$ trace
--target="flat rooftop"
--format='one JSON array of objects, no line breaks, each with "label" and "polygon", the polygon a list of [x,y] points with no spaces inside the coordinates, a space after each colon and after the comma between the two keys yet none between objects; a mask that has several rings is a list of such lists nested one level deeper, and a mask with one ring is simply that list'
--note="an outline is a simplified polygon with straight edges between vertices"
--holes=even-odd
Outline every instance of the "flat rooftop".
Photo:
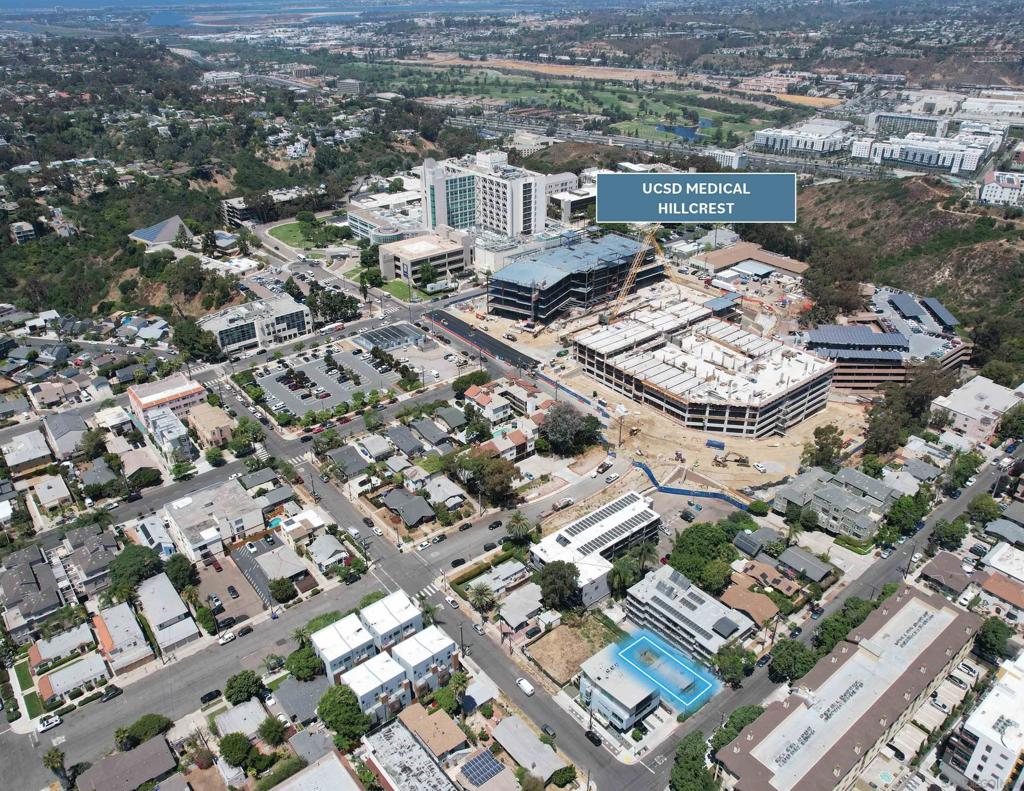
[{"label": "flat rooftop", "polygon": [[628,709],[633,709],[643,701],[657,689],[656,685],[645,679],[624,661],[620,654],[619,644],[613,644],[606,647],[583,662],[579,668],[608,695]]},{"label": "flat rooftop", "polygon": [[610,263],[619,264],[625,259],[631,258],[645,246],[633,239],[614,234],[610,234],[596,239],[585,239],[569,244],[528,254],[513,261],[493,275],[493,279],[518,285],[545,288],[574,273],[590,271],[606,266]]},{"label": "flat rooftop", "polygon": [[129,391],[143,408],[165,402],[165,401],[205,390],[202,384],[189,378],[186,374],[178,372],[158,381],[131,386]]},{"label": "flat rooftop", "polygon": [[400,259],[417,259],[461,251],[463,248],[461,244],[452,240],[444,238],[436,234],[426,234],[380,245],[382,249]]},{"label": "flat rooftop", "polygon": [[706,307],[687,301],[683,301],[661,309],[641,309],[616,323],[589,333],[577,339],[580,344],[604,356],[612,355],[642,346],[652,341],[660,341],[666,334],[670,334],[711,316],[713,312]]},{"label": "flat rooftop", "polygon": [[456,787],[440,768],[427,750],[423,748],[404,724],[399,720],[394,720],[383,728],[364,737],[365,741],[373,751],[372,760],[380,766],[402,791],[455,791]]},{"label": "flat rooftop", "polygon": [[981,561],[986,567],[1002,573],[1020,582],[1024,582],[1024,553],[1006,542],[1002,541],[994,546]]},{"label": "flat rooftop", "polygon": [[[689,327],[658,348],[631,350],[607,359],[611,365],[683,401],[706,401],[755,407],[768,402],[833,368],[834,363],[778,341],[753,334],[734,324],[715,319],[705,319]],[[596,334],[577,340],[580,345],[590,348],[591,339],[608,331],[599,329]],[[649,332],[648,327],[638,327],[632,331],[641,335]]]}]

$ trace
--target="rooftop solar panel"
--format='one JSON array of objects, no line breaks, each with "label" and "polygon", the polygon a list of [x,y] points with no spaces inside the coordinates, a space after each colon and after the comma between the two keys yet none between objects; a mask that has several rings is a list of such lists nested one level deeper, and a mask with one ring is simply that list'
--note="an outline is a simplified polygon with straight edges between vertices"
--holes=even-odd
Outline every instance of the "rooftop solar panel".
[{"label": "rooftop solar panel", "polygon": [[846,349],[831,347],[816,347],[815,352],[833,359],[844,360],[869,360],[881,362],[886,361],[899,363],[904,359],[901,352],[889,350],[869,349]]},{"label": "rooftop solar panel", "polygon": [[925,312],[921,305],[908,294],[904,293],[898,293],[889,298],[889,302],[898,312],[906,318],[919,318],[924,316]]},{"label": "rooftop solar panel", "polygon": [[877,333],[863,326],[822,325],[807,332],[808,343],[813,346],[881,348],[890,348],[909,349],[909,340],[900,333]]},{"label": "rooftop solar panel", "polygon": [[480,787],[504,770],[504,766],[489,752],[482,752],[466,763],[462,768],[461,772],[474,787]]},{"label": "rooftop solar panel", "polygon": [[938,300],[932,297],[921,298],[921,303],[944,328],[950,329],[959,325],[959,320]]}]

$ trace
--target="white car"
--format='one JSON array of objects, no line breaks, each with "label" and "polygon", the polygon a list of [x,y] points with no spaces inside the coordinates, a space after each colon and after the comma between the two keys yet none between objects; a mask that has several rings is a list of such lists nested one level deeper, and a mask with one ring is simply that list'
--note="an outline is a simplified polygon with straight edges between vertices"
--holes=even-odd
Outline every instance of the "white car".
[{"label": "white car", "polygon": [[755,463],[751,466],[757,471],[762,474],[766,474],[767,470],[764,464],[759,463]]},{"label": "white car", "polygon": [[964,485],[964,489],[972,486],[977,482],[977,476],[972,476],[967,479]]},{"label": "white car", "polygon": [[383,537],[384,534],[381,528],[375,526],[375,527],[372,528],[372,532],[379,537]]},{"label": "white car", "polygon": [[258,550],[258,545],[254,542],[251,541],[246,543],[246,548],[249,552],[255,554]]},{"label": "white car", "polygon": [[445,599],[446,603],[453,609],[459,609],[459,604],[454,598],[450,596],[446,596]]},{"label": "white car", "polygon": [[228,631],[221,634],[218,639],[218,644],[223,646],[235,640],[235,635],[232,631]]},{"label": "white car", "polygon": [[604,479],[606,484],[611,484],[618,480],[620,476],[618,473],[612,473]]},{"label": "white car", "polygon": [[922,553],[916,552],[912,555],[911,562],[915,564],[921,561],[923,557]]},{"label": "white car", "polygon": [[37,732],[42,733],[58,726],[62,723],[62,718],[56,714],[49,714],[40,719],[37,724]]},{"label": "white car", "polygon": [[229,480],[235,480],[241,477],[242,477],[243,473],[239,472],[237,472],[229,476]]},{"label": "white car", "polygon": [[429,540],[425,540],[418,545],[418,550],[422,551],[429,548],[431,546],[431,542]]},{"label": "white car", "polygon": [[516,679],[516,685],[528,696],[532,696],[535,692],[535,688],[531,682],[523,676]]}]

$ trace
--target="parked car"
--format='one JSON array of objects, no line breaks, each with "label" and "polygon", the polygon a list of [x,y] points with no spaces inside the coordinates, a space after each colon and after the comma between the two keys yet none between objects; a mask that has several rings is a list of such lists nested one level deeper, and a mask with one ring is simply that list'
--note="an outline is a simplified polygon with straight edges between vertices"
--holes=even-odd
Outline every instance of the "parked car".
[{"label": "parked car", "polygon": [[224,618],[217,621],[217,625],[218,631],[224,631],[231,628],[236,624],[237,620],[234,616],[229,616]]},{"label": "parked car", "polygon": [[612,473],[604,479],[606,484],[611,484],[618,480],[620,476],[618,473]]},{"label": "parked car", "polygon": [[951,675],[948,677],[948,681],[958,688],[966,690],[969,685],[964,681],[956,676]]},{"label": "parked car", "polygon": [[237,633],[237,637],[242,637],[249,634],[253,632],[253,626],[245,625],[239,629]]},{"label": "parked car", "polygon": [[217,594],[210,594],[208,597],[208,601],[211,605],[211,609],[216,612],[223,609],[223,605],[222,601]]},{"label": "parked car", "polygon": [[535,692],[535,688],[531,682],[523,676],[516,679],[516,685],[528,696],[532,696]]},{"label": "parked car", "polygon": [[789,634],[789,638],[794,640],[798,638],[802,633],[802,627],[796,626],[790,630]]},{"label": "parked car", "polygon": [[432,543],[435,544],[441,543],[447,539],[447,535],[442,533],[433,537],[431,540]]},{"label": "parked car", "polygon": [[479,623],[475,623],[473,625],[473,629],[478,635],[485,636],[485,631],[483,625]]},{"label": "parked car", "polygon": [[461,566],[465,564],[466,562],[465,558],[460,557],[452,560],[451,563],[451,568],[456,568]]},{"label": "parked car", "polygon": [[494,551],[497,547],[497,544],[493,542],[488,542],[484,544],[483,549],[484,552]]},{"label": "parked car", "polygon": [[763,464],[755,462],[752,466],[758,473],[764,474],[767,472],[767,468]]},{"label": "parked car", "polygon": [[100,699],[101,702],[107,702],[121,695],[124,691],[119,687],[109,683],[104,689],[104,691]]},{"label": "parked car", "polygon": [[222,692],[218,689],[215,689],[203,694],[200,699],[203,705],[208,704],[222,696]]},{"label": "parked car", "polygon": [[526,631],[525,635],[528,639],[532,639],[540,635],[542,631],[541,627],[537,626],[533,626]]},{"label": "parked car", "polygon": [[472,528],[472,523],[467,521],[460,524],[457,528],[459,532],[463,532]]},{"label": "parked car", "polygon": [[488,524],[488,530],[493,530],[501,528],[503,524],[502,520],[495,520]]},{"label": "parked car", "polygon": [[228,631],[221,634],[218,639],[218,644],[222,646],[227,644],[233,641],[235,638],[234,632]]},{"label": "parked car", "polygon": [[556,738],[556,732],[549,724],[543,724],[542,727],[542,732],[547,735],[552,739]]},{"label": "parked car", "polygon": [[933,707],[944,713],[949,713],[949,706],[945,703],[936,699],[931,699],[930,703]]},{"label": "parked car", "polygon": [[598,747],[602,746],[603,742],[602,738],[599,734],[592,730],[585,731],[585,736],[594,746]]},{"label": "parked car", "polygon": [[773,657],[771,653],[766,653],[757,660],[756,665],[758,667],[763,667],[767,665],[772,661]]},{"label": "parked car", "polygon": [[215,572],[219,573],[223,571],[223,567],[217,559],[214,559],[212,564],[211,564],[215,571]]},{"label": "parked car", "polygon": [[980,543],[975,543],[969,550],[970,553],[979,557],[984,557],[988,552],[989,548],[985,545]]},{"label": "parked car", "polygon": [[263,540],[269,545],[275,545],[275,540],[273,535],[268,533]]},{"label": "parked car", "polygon": [[824,615],[824,610],[820,608],[812,609],[811,614],[811,619],[816,620],[820,619]]},{"label": "parked car", "polygon": [[372,526],[371,530],[376,536],[380,537],[384,536],[383,530],[376,526]]},{"label": "parked car", "polygon": [[450,596],[446,596],[445,599],[446,603],[453,609],[459,609],[459,604],[454,598]]},{"label": "parked car", "polygon": [[688,509],[684,509],[680,515],[683,520],[689,523],[695,522],[696,517],[694,513]]},{"label": "parked car", "polygon": [[368,517],[363,517],[362,521],[365,526],[372,529],[375,523],[372,519]]},{"label": "parked car", "polygon": [[37,724],[37,733],[43,733],[56,727],[62,723],[62,718],[56,714],[49,714],[42,717]]},{"label": "parked car", "polygon": [[237,590],[234,586],[230,585],[227,588],[227,592],[231,599],[235,599],[239,598],[239,594]]},{"label": "parked car", "polygon": [[249,552],[254,554],[258,551],[258,547],[256,543],[252,541],[246,543],[246,548]]},{"label": "parked car", "polygon": [[973,677],[977,677],[978,673],[973,667],[965,663],[961,663],[957,666],[957,670],[958,670],[964,673],[969,676]]}]

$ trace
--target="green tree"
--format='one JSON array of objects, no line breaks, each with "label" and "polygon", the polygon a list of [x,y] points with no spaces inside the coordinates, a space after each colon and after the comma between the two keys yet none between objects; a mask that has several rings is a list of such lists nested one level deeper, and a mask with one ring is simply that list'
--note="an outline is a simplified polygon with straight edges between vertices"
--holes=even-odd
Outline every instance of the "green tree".
[{"label": "green tree", "polygon": [[436,268],[428,262],[423,264],[420,268],[419,272],[420,284],[422,288],[424,288],[438,280],[439,274]]},{"label": "green tree", "polygon": [[719,785],[707,767],[705,757],[707,747],[703,731],[696,730],[689,733],[678,743],[670,777],[669,786],[670,791],[716,791]]},{"label": "green tree", "polygon": [[551,774],[550,782],[557,787],[564,788],[577,779],[577,770],[575,766],[571,764],[560,768]]},{"label": "green tree", "polygon": [[469,603],[476,610],[481,613],[484,613],[492,610],[496,602],[496,598],[492,589],[485,582],[470,586],[466,591]]},{"label": "green tree", "polygon": [[639,566],[635,558],[627,554],[614,560],[607,578],[610,591],[614,598],[621,599],[626,595],[626,590],[639,580]]},{"label": "green tree", "polygon": [[286,726],[274,716],[267,716],[264,721],[260,724],[258,731],[259,738],[270,746],[278,746],[284,742]]},{"label": "green tree", "polygon": [[744,728],[757,720],[764,711],[763,707],[756,705],[740,706],[730,714],[725,724],[716,731],[711,738],[710,745],[713,751],[717,751],[734,740]]},{"label": "green tree", "polygon": [[776,680],[795,680],[802,677],[813,668],[817,658],[817,653],[812,649],[795,640],[784,639],[775,644],[772,652],[773,658],[769,668],[770,675]]},{"label": "green tree", "polygon": [[936,545],[951,552],[959,549],[970,531],[966,522],[962,517],[950,522],[940,519],[934,526],[931,539]]},{"label": "green tree", "polygon": [[981,655],[992,660],[997,660],[1013,656],[1013,651],[1008,644],[1008,640],[1013,635],[1013,631],[999,616],[991,616],[984,621],[975,638],[975,644],[978,651]]},{"label": "green tree", "polygon": [[243,767],[249,762],[253,748],[247,736],[239,732],[232,732],[221,737],[219,747],[221,756],[230,766]]},{"label": "green tree", "polygon": [[60,784],[61,788],[66,789],[70,788],[71,784],[68,772],[65,766],[65,754],[57,747],[52,747],[42,756],[42,762],[45,768],[49,769],[57,778]]},{"label": "green tree", "polygon": [[224,453],[219,447],[211,447],[205,450],[204,456],[207,463],[214,467],[220,467],[224,462]]},{"label": "green tree", "polygon": [[275,578],[268,581],[268,589],[275,600],[279,603],[285,603],[290,601],[298,596],[298,592],[292,580],[285,578]]},{"label": "green tree", "polygon": [[194,466],[191,462],[185,461],[177,461],[172,466],[170,471],[173,479],[176,481],[181,481],[191,476],[196,471]]},{"label": "green tree", "polygon": [[490,381],[490,375],[485,371],[473,371],[458,377],[452,382],[452,388],[457,399],[463,399],[466,390],[470,387],[475,385],[479,386],[485,384]]},{"label": "green tree", "polygon": [[997,430],[997,436],[1002,441],[1009,439],[1015,439],[1024,438],[1024,402],[1013,407],[1003,414]]},{"label": "green tree", "polygon": [[579,569],[573,564],[565,561],[555,560],[543,566],[537,574],[537,580],[542,592],[542,600],[546,608],[561,610],[575,609],[582,606],[582,592],[579,585]]},{"label": "green tree", "polygon": [[553,452],[564,457],[576,455],[592,445],[596,444],[600,437],[600,423],[594,416],[582,414],[575,406],[563,400],[550,408],[546,416],[542,428],[542,433],[548,441]]},{"label": "green tree", "polygon": [[752,652],[735,643],[730,643],[720,648],[714,658],[714,664],[720,675],[724,681],[734,687],[738,687],[744,678],[753,671],[756,661],[756,655]]},{"label": "green tree", "polygon": [[852,626],[844,613],[837,613],[822,620],[819,625],[814,637],[814,644],[824,653],[830,652],[832,648],[847,636]]},{"label": "green tree", "polygon": [[514,512],[507,525],[507,533],[513,542],[523,544],[529,542],[530,535],[534,529],[534,525],[530,520],[520,509]]},{"label": "green tree", "polygon": [[105,439],[105,432],[96,429],[92,429],[84,433],[80,442],[80,449],[87,459],[95,459],[102,455],[106,452]]},{"label": "green tree", "polygon": [[801,463],[808,467],[820,467],[831,472],[836,472],[838,469],[843,439],[842,431],[834,424],[816,427],[813,433],[813,443],[806,444],[801,457]]},{"label": "green tree", "polygon": [[323,664],[311,646],[307,645],[299,648],[290,654],[285,661],[285,667],[298,681],[307,681],[324,672]]},{"label": "green tree", "polygon": [[129,544],[112,561],[109,568],[109,576],[112,589],[120,591],[134,590],[142,580],[160,573],[163,565],[157,552],[151,548],[135,544]]},{"label": "green tree", "polygon": [[251,670],[244,670],[229,677],[224,688],[224,698],[234,705],[240,704],[252,698],[257,697],[264,691],[265,687],[259,675]]},{"label": "green tree", "polygon": [[197,576],[192,563],[183,555],[179,553],[174,553],[167,561],[164,567],[164,570],[172,584],[179,593],[189,586],[194,585],[197,581]]},{"label": "green tree", "polygon": [[974,522],[983,526],[997,519],[1001,516],[999,505],[990,494],[982,493],[973,497],[968,505],[967,512],[969,518]]},{"label": "green tree", "polygon": [[320,699],[317,709],[320,718],[335,734],[335,744],[342,750],[346,752],[356,745],[370,726],[371,720],[361,709],[355,693],[342,683],[329,688]]},{"label": "green tree", "polygon": [[860,468],[863,472],[871,477],[878,479],[882,478],[884,465],[877,455],[869,454],[863,457],[861,463]]}]

